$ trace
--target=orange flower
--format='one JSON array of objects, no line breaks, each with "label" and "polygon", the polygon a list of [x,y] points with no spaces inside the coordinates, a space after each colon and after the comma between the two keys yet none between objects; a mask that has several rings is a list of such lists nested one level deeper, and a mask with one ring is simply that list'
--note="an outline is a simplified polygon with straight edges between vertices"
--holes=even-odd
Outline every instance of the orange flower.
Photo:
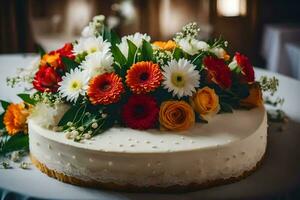
[{"label": "orange flower", "polygon": [[212,116],[216,114],[217,114],[220,109],[219,100],[219,98],[215,92],[215,90],[208,87],[203,87],[205,88],[200,89],[191,97],[190,101],[192,106],[196,112],[200,114],[200,115],[203,119],[207,120]]},{"label": "orange flower", "polygon": [[4,124],[9,135],[14,135],[18,133],[23,131],[23,132],[27,133],[27,118],[29,115],[29,109],[30,109],[29,105],[28,105],[24,103],[20,103],[18,104],[10,104],[7,109],[4,116],[3,121]]},{"label": "orange flower", "polygon": [[54,53],[52,54],[45,54],[42,58],[40,62],[40,65],[43,66],[50,66],[56,69],[58,66],[59,68],[60,62],[60,54],[58,53]]},{"label": "orange flower", "polygon": [[106,74],[99,75],[95,77],[90,81],[89,86],[87,93],[92,104],[97,105],[97,104],[108,105],[108,104],[115,103],[119,101],[122,93],[124,92],[124,88],[122,83],[122,79],[117,75],[114,73],[104,73]]},{"label": "orange flower", "polygon": [[160,108],[159,117],[159,121],[162,129],[164,129],[172,131],[183,131],[188,129],[195,124],[195,116],[193,108],[187,103],[184,101],[166,101],[161,104]]},{"label": "orange flower", "polygon": [[131,66],[131,67],[127,72],[126,79],[126,83],[131,90],[134,94],[144,94],[155,90],[160,84],[162,80],[162,73],[158,64],[155,64],[151,62],[147,62],[143,61],[135,64]]},{"label": "orange flower", "polygon": [[249,96],[244,99],[243,98],[240,102],[241,106],[249,108],[257,107],[258,106],[262,106],[263,104],[262,92],[260,87],[259,83],[254,83],[250,85],[249,86]]},{"label": "orange flower", "polygon": [[166,41],[168,42],[161,41],[157,41],[152,44],[159,49],[167,51],[173,51],[176,47],[176,43],[174,41],[170,40]]}]

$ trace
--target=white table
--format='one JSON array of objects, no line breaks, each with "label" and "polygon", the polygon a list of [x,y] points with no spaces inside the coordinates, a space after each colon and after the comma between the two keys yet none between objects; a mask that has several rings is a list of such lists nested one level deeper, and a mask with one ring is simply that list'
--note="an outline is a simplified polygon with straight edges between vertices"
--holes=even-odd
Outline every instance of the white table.
[{"label": "white table", "polygon": [[290,25],[282,25],[267,25],[264,29],[262,44],[261,54],[266,60],[266,66],[269,71],[276,72],[293,77],[293,73],[290,59],[289,59],[285,45],[288,43],[293,43],[300,42],[300,26]]},{"label": "white table", "polygon": [[[24,170],[17,168],[6,170],[0,169],[0,197],[2,192],[14,192],[25,198],[30,197],[53,199],[100,199],[104,200],[108,199],[117,200],[142,199],[157,199],[155,200],[166,199],[182,200],[193,199],[235,199],[239,198],[244,199],[256,199],[270,197],[279,195],[284,199],[294,198],[292,191],[300,187],[300,136],[299,132],[300,128],[300,108],[299,104],[300,96],[300,82],[284,76],[258,69],[256,69],[257,78],[262,75],[277,76],[280,81],[280,85],[278,94],[286,98],[286,102],[282,109],[292,118],[286,125],[285,131],[281,132],[278,131],[278,126],[272,124],[268,140],[268,148],[266,156],[262,166],[253,174],[242,181],[195,192],[180,194],[159,194],[125,193],[85,188],[71,185],[63,183],[48,177],[40,172],[32,166],[30,170]],[[6,76],[14,74],[16,66],[26,66],[32,58],[32,56],[10,55],[0,55],[0,67],[1,71],[0,76],[0,99],[12,100],[16,99],[15,94],[20,88],[12,90],[4,85]]]}]

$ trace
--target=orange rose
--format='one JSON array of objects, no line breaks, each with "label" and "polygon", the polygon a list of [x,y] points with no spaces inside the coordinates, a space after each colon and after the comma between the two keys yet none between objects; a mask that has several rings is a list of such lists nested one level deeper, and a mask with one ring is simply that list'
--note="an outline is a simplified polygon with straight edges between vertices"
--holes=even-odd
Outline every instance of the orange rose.
[{"label": "orange rose", "polygon": [[259,83],[254,83],[250,85],[249,86],[249,96],[244,99],[243,98],[240,102],[240,105],[244,107],[251,108],[259,106],[262,106],[263,104],[262,92],[260,87]]},{"label": "orange rose", "polygon": [[189,104],[184,101],[166,101],[161,104],[160,108],[159,117],[159,121],[162,129],[164,129],[172,131],[183,131],[188,129],[195,124],[195,115],[193,109]]},{"label": "orange rose", "polygon": [[27,117],[29,116],[29,112],[30,106],[24,103],[21,103],[17,104],[10,104],[7,109],[4,115],[3,122],[9,135],[14,135],[20,132],[27,132]]},{"label": "orange rose", "polygon": [[201,118],[207,120],[211,117],[218,113],[220,109],[219,101],[219,97],[218,96],[215,92],[215,90],[208,87],[204,87],[204,88],[198,90],[190,99],[191,104],[195,111],[200,114]]},{"label": "orange rose", "polygon": [[159,49],[167,51],[173,51],[176,47],[176,43],[174,41],[170,40],[166,42],[161,41],[157,41],[152,44]]},{"label": "orange rose", "polygon": [[59,66],[60,58],[59,53],[55,53],[53,54],[45,54],[42,58],[40,62],[41,67],[42,66],[46,66],[48,65],[52,67],[57,68]]}]

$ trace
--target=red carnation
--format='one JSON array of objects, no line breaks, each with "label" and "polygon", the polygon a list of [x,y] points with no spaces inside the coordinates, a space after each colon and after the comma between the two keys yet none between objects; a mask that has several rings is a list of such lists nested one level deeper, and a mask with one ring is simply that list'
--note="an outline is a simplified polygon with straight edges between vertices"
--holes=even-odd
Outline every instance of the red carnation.
[{"label": "red carnation", "polygon": [[220,87],[225,88],[230,88],[232,84],[231,73],[230,68],[225,64],[224,60],[220,59],[210,56],[206,57],[205,57],[203,62],[204,64],[204,66],[208,73],[208,77],[207,78],[220,86]]},{"label": "red carnation", "polygon": [[244,55],[240,54],[241,53],[237,52],[236,51],[234,59],[236,60],[237,64],[240,69],[244,79],[249,83],[253,83],[255,79],[254,73],[254,69],[248,58]]},{"label": "red carnation", "polygon": [[127,103],[123,106],[122,113],[122,119],[126,126],[127,126],[134,129],[141,129],[141,130],[153,128],[157,122],[158,118],[159,109],[157,105],[157,102],[154,97],[145,95],[135,95],[130,97]]},{"label": "red carnation", "polygon": [[51,92],[57,92],[58,87],[59,87],[58,83],[62,80],[60,76],[58,74],[54,69],[54,68],[46,66],[42,66],[39,70],[35,75],[33,82],[34,88],[41,92],[46,92],[44,91]]}]

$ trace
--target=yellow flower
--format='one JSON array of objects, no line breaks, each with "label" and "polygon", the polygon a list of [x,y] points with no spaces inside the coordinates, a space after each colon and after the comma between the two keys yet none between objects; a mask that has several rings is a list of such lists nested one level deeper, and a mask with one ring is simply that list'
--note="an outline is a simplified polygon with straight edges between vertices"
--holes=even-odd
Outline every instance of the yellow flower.
[{"label": "yellow flower", "polygon": [[161,129],[173,131],[183,131],[188,129],[195,124],[195,115],[193,109],[189,104],[184,101],[166,101],[161,104],[160,109],[159,116],[159,120],[161,127]]},{"label": "yellow flower", "polygon": [[161,41],[157,41],[152,44],[159,49],[167,51],[173,51],[176,47],[176,43],[174,41],[170,40],[166,41],[168,42]]},{"label": "yellow flower", "polygon": [[56,53],[52,54],[47,54],[43,55],[42,60],[41,58],[40,65],[43,66],[48,65],[52,67],[57,68],[59,66],[60,56],[59,58],[59,53]]},{"label": "yellow flower", "polygon": [[14,135],[18,133],[23,131],[23,132],[27,133],[27,117],[29,116],[29,112],[30,106],[24,103],[20,103],[18,104],[10,104],[7,109],[4,115],[3,122],[7,131],[9,135]]},{"label": "yellow flower", "polygon": [[262,106],[263,104],[262,92],[260,87],[259,83],[254,83],[250,85],[249,86],[249,96],[244,99],[243,98],[240,102],[241,106],[249,108],[257,107],[258,106]]},{"label": "yellow flower", "polygon": [[216,95],[215,90],[208,87],[204,87],[204,88],[198,90],[190,99],[191,104],[195,111],[200,114],[201,118],[208,120],[213,116],[219,112],[220,108],[219,102],[219,98],[217,94]]}]

